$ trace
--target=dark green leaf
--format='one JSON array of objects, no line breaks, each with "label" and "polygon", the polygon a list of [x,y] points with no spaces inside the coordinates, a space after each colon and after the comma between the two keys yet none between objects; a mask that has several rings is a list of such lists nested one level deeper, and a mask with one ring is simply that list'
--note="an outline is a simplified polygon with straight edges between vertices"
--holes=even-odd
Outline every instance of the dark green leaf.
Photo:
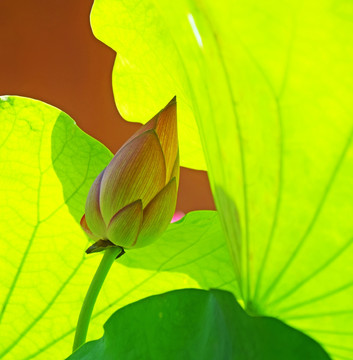
[{"label": "dark green leaf", "polygon": [[277,360],[328,360],[329,358],[320,345],[307,336],[275,319],[262,317],[251,317],[244,312],[231,293],[219,290],[208,291],[193,289],[184,289],[150,297],[129,305],[115,312],[104,326],[105,332],[101,339],[85,344],[68,359],[71,360],[110,360],[114,359],[135,360],[163,360],[167,359],[174,360]]}]

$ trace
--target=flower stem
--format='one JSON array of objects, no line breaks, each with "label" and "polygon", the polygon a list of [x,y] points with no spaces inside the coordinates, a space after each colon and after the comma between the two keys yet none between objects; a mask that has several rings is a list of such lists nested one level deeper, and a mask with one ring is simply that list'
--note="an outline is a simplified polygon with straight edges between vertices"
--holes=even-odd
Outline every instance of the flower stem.
[{"label": "flower stem", "polygon": [[73,351],[77,350],[80,346],[84,344],[86,339],[88,328],[95,303],[102,286],[109,271],[115,259],[119,253],[123,253],[123,249],[120,247],[111,247],[104,250],[104,255],[98,268],[93,278],[83,303],[80,313],[76,329],[75,337],[73,347]]}]

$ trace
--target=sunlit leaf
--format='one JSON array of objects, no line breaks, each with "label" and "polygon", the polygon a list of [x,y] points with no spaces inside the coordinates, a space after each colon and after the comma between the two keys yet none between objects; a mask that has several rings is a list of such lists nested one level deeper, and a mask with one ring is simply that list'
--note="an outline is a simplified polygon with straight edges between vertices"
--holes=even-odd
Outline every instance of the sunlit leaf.
[{"label": "sunlit leaf", "polygon": [[[85,294],[102,255],[98,254],[85,255],[85,251],[90,244],[79,224],[89,189],[95,178],[111,159],[112,155],[105,147],[81,131],[70,117],[59,110],[38,101],[17,97],[2,97],[0,101],[0,210],[0,244],[1,248],[0,261],[0,358],[5,360],[44,359],[63,359],[70,354],[78,315]],[[216,212],[195,212],[188,215],[180,222],[172,224],[159,241],[144,249],[129,251],[113,265],[98,300],[90,327],[88,340],[101,337],[103,324],[113,312],[122,306],[150,295],[186,287],[218,287],[237,292],[234,282],[234,276]]]},{"label": "sunlit leaf", "polygon": [[[353,81],[353,12],[352,1],[311,0],[302,2],[272,0],[264,2],[243,0],[239,1],[184,0],[171,2],[165,0],[135,1],[96,0],[91,19],[96,36],[119,52],[114,73],[118,106],[128,110],[133,106],[142,112],[146,99],[156,107],[170,89],[192,109],[199,126],[215,199],[227,237],[234,267],[246,308],[253,313],[275,316],[304,331],[322,343],[335,359],[353,359],[353,288],[353,151],[352,147]],[[133,96],[143,71],[143,95]],[[180,123],[194,126],[190,116],[180,113]],[[195,136],[181,137],[181,147],[195,142]]]},{"label": "sunlit leaf", "polygon": [[177,94],[178,114],[178,130],[181,165],[198,169],[206,169],[198,130],[194,118],[190,96],[184,85],[186,78],[180,78],[180,74],[184,74],[183,64],[180,60],[179,55],[168,29],[153,5],[148,2],[126,1],[111,1],[107,2],[95,1],[91,21],[94,34],[102,41],[117,51],[117,58],[113,73],[113,87],[116,104],[123,118],[129,121],[145,123],[149,120],[165,106],[173,96]]}]

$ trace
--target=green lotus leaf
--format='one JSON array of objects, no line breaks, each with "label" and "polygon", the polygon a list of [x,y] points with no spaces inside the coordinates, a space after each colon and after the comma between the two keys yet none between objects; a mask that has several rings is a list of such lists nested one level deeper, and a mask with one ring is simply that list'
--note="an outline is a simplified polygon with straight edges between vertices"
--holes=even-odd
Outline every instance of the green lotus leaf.
[{"label": "green lotus leaf", "polygon": [[309,337],[273,318],[253,317],[247,315],[229,292],[214,290],[209,291],[193,289],[184,289],[149,297],[127,306],[115,312],[104,325],[105,332],[101,339],[85,344],[67,359],[72,360],[116,359],[121,358],[127,360],[146,359],[162,360],[166,359],[177,360],[181,359],[198,360],[232,359],[243,360],[259,359],[264,360],[296,360],[301,359],[330,360],[329,356],[325,353],[321,346]]},{"label": "green lotus leaf", "polygon": [[[112,154],[101,144],[81,131],[70,117],[56,108],[35,100],[18,97],[0,97],[0,118],[2,129],[0,133],[0,210],[1,249],[0,262],[1,279],[0,284],[0,358],[5,360],[44,359],[63,359],[70,355],[77,321],[82,302],[94,273],[102,257],[100,253],[87,255],[85,251],[91,243],[81,228],[80,223],[89,189],[95,179],[111,160]],[[112,313],[124,305],[154,294],[186,287],[205,288],[215,287],[237,292],[233,271],[217,214],[212,211],[189,213],[183,220],[170,226],[158,241],[145,248],[127,251],[125,255],[114,263],[96,305],[88,335],[88,341],[102,336],[102,326]]]},{"label": "green lotus leaf", "polygon": [[91,22],[93,31],[96,37],[116,51],[117,55],[113,73],[113,88],[115,101],[120,114],[128,121],[145,123],[164,107],[173,96],[177,95],[178,113],[178,131],[181,165],[201,170],[206,168],[198,129],[195,121],[193,105],[190,99],[190,89],[184,85],[189,82],[184,71],[184,65],[180,59],[180,55],[168,28],[152,2],[122,1],[111,1],[105,2],[95,0],[91,16]]},{"label": "green lotus leaf", "polygon": [[[273,316],[308,334],[321,343],[334,359],[353,359],[353,248],[353,186],[352,125],[353,103],[353,43],[350,38],[353,31],[352,1],[311,0],[302,2],[272,0],[264,2],[243,0],[238,1],[184,0],[172,2],[164,0],[136,1],[96,0],[91,17],[95,35],[118,52],[113,78],[119,108],[128,111],[134,106],[141,112],[147,100],[155,106],[173,91],[192,110],[199,127],[214,197],[228,241],[234,268],[246,309],[251,313]],[[196,137],[186,131],[180,141],[180,148],[194,144]],[[181,127],[195,126],[190,116],[180,113]],[[185,151],[181,155],[181,164],[186,160]]]}]

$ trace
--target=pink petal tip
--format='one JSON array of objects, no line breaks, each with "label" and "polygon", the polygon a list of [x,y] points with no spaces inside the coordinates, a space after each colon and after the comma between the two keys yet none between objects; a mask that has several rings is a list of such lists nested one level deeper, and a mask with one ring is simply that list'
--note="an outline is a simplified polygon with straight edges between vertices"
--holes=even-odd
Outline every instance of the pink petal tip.
[{"label": "pink petal tip", "polygon": [[178,221],[185,216],[185,213],[184,213],[180,211],[176,211],[173,216],[172,221],[171,219],[171,223],[177,222]]}]

